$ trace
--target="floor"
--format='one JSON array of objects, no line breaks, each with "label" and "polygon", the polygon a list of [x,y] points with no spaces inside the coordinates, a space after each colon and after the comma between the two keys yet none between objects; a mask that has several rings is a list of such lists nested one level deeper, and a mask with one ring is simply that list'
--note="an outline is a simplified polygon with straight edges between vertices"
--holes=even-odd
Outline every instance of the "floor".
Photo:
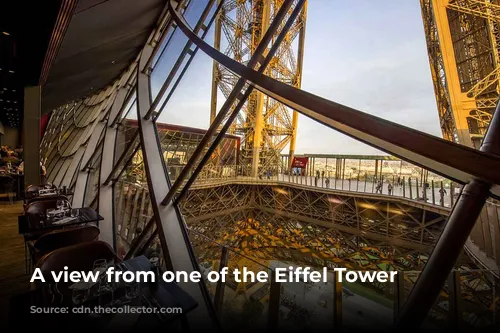
[{"label": "floor", "polygon": [[24,252],[24,244],[23,237],[18,234],[18,216],[23,212],[23,205],[22,201],[15,202],[11,204],[7,201],[0,201],[0,327],[5,327],[8,314],[8,308],[10,297],[14,294],[29,290],[29,276],[25,273]]}]

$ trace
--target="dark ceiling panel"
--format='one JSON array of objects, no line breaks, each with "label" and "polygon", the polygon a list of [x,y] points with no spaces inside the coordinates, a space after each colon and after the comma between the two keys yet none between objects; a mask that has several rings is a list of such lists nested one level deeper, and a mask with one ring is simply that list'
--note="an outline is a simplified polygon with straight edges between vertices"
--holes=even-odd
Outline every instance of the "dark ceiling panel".
[{"label": "dark ceiling panel", "polygon": [[28,3],[21,1],[2,1],[0,8],[0,121],[4,125],[12,127],[20,127],[23,120],[23,96],[24,86],[39,85],[42,68],[50,43],[52,32],[56,24],[58,15],[62,0],[51,0],[49,1],[35,1]]},{"label": "dark ceiling panel", "polygon": [[75,14],[79,13],[104,2],[109,1],[107,0],[80,0],[77,5],[76,9],[75,10]]},{"label": "dark ceiling panel", "polygon": [[166,4],[166,0],[110,0],[103,2],[92,0],[86,0],[79,3],[64,39],[43,91],[42,110],[47,112],[61,105],[99,90],[112,83],[135,58],[138,54],[147,40]]}]

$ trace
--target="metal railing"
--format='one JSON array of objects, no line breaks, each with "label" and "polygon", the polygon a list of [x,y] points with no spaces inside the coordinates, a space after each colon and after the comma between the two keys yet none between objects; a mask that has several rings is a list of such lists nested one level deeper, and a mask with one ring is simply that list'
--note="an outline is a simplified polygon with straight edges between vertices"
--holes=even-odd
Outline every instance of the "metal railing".
[{"label": "metal railing", "polygon": [[[437,178],[425,182],[416,176],[402,177],[392,174],[383,174],[377,178],[374,172],[361,172],[354,177],[344,176],[337,178],[328,173],[322,176],[311,176],[295,175],[282,172],[279,167],[272,168],[256,177],[250,176],[250,167],[237,165],[214,166],[208,165],[201,171],[193,185],[195,187],[234,181],[234,182],[271,183],[280,183],[300,185],[315,188],[337,190],[388,196],[394,196],[442,207],[451,208],[459,196],[462,186],[444,178]],[[185,166],[167,166],[171,179],[175,180]]]}]

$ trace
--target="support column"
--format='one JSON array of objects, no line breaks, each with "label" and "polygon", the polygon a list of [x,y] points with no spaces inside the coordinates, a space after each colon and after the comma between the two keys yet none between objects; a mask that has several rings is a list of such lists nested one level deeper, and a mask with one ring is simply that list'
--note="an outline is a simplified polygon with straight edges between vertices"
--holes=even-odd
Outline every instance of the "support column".
[{"label": "support column", "polygon": [[[303,23],[299,33],[298,46],[297,66],[296,70],[297,70],[295,86],[299,88],[301,87],[302,75],[303,62],[304,54],[305,30],[306,27],[305,20],[307,8],[307,0],[304,4],[300,19],[302,19]],[[298,122],[298,112],[294,110],[292,117],[292,138],[291,136],[289,155],[292,161],[294,156],[296,147],[296,141]],[[288,166],[291,167],[291,164]]]},{"label": "support column", "polygon": [[460,84],[461,82],[456,61],[455,52],[450,29],[447,6],[450,1],[431,0],[433,10],[438,34],[440,49],[444,65],[444,72],[446,79],[449,98],[450,96],[451,107],[458,138],[460,143],[469,147],[473,147],[468,125],[467,118],[469,112],[464,106],[475,102],[473,98],[468,97],[466,92],[462,92]]},{"label": "support column", "polygon": [[[255,100],[254,113],[254,135],[253,140],[252,163],[252,177],[257,177],[259,172],[260,156],[261,151],[262,133],[264,129],[264,123],[265,121],[263,113],[264,103],[264,94],[258,91],[254,91],[250,97],[250,100]],[[270,18],[270,3],[266,2],[263,2],[262,14],[261,31],[264,32],[269,28]],[[253,46],[259,44],[254,42]]]},{"label": "support column", "polygon": [[[478,179],[472,179],[463,189],[461,195],[452,210],[446,225],[433,250],[403,309],[396,325],[398,330],[409,331],[417,331],[433,305],[455,264],[486,201],[490,194],[491,184]],[[500,104],[498,104],[480,150],[484,152],[500,156]]]},{"label": "support column", "polygon": [[[219,76],[218,65],[214,59],[213,63],[212,74],[213,79],[212,81],[211,100],[210,121],[211,125],[215,119],[217,112],[217,104],[218,84],[220,80]],[[214,47],[215,48],[220,51],[221,29],[221,15],[217,15],[215,23]],[[218,6],[222,0],[218,0],[217,2]]]},{"label": "support column", "polygon": [[41,86],[30,86],[24,88],[24,114],[23,135],[24,163],[24,175],[25,188],[31,184],[41,184],[40,165],[40,143],[41,139],[40,130],[41,108]]},{"label": "support column", "polygon": [[[101,231],[99,239],[105,241],[115,248],[116,244],[115,233],[115,225],[113,205],[108,203],[113,202],[113,185],[103,185],[104,181],[108,178],[113,169],[114,164],[116,140],[118,130],[116,124],[115,126],[111,126],[112,121],[116,118],[125,101],[128,91],[128,87],[122,87],[116,89],[118,89],[117,95],[111,107],[110,114],[105,129],[103,147],[103,151],[100,170],[99,209],[99,213],[104,219],[100,224]],[[135,230],[129,230],[129,234],[135,232]],[[142,213],[142,208],[140,212]]]}]

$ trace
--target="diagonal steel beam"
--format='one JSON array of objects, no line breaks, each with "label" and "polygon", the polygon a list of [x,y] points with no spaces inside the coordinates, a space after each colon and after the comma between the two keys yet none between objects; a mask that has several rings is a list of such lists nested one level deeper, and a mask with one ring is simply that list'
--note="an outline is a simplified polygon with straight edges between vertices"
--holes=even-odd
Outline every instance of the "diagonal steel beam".
[{"label": "diagonal steel beam", "polygon": [[[249,87],[242,96],[241,91],[245,85],[245,80],[239,79],[234,88],[211,125],[191,156],[188,162],[184,167],[162,202],[163,206],[169,203],[177,192],[188,175],[191,168],[196,162],[226,116],[237,98],[240,102],[235,108],[236,112],[232,112],[237,114],[252,91],[253,90]],[[294,1],[286,1],[281,7],[256,49],[254,55],[249,61],[248,65],[253,67],[260,63],[259,71],[264,71],[267,64],[269,64],[281,41],[285,36],[288,29],[283,28],[277,40],[273,43],[273,47],[268,52],[266,58],[262,57],[272,39]],[[146,232],[152,230],[154,223],[153,217],[146,225],[137,242],[135,243],[137,247],[132,248],[128,251],[131,255],[139,249],[137,248],[145,236]],[[155,229],[148,240],[154,239],[159,229]],[[175,12],[173,4],[169,2],[169,9]],[[228,120],[225,124],[229,123],[228,128],[233,120]],[[211,147],[216,147],[218,142],[214,142]],[[138,252],[142,251],[145,247],[142,247]],[[301,4],[305,0],[300,0]],[[220,132],[225,134],[225,131]]]},{"label": "diagonal steel beam", "polygon": [[[199,158],[230,110],[235,101],[239,99],[239,102],[233,111],[235,110],[239,111],[252,91],[249,86],[243,95],[242,90],[246,84],[246,80],[241,78],[238,81],[211,125],[177,178],[167,195],[162,202],[163,205],[168,204],[189,174],[189,172]],[[276,41],[264,60],[263,56],[268,45],[272,40],[274,35],[280,27],[281,23],[294,1],[286,1],[281,7],[262,39],[248,63],[249,67],[253,68],[260,63],[259,72],[263,72],[270,61],[273,55],[280,43]],[[173,15],[182,20],[174,9],[172,2],[170,2],[169,9]],[[281,35],[283,35],[282,40],[286,33],[286,29],[282,29]]]},{"label": "diagonal steel beam", "polygon": [[[159,110],[161,112],[170,98],[177,85],[189,66],[198,49],[197,47],[190,55],[190,49],[193,43],[189,40],[188,40],[169,73],[152,104],[143,119],[149,119],[158,106],[184,60],[189,53],[189,59],[176,83],[163,103]],[[205,28],[204,22],[210,12],[215,0],[210,0],[202,13],[195,26],[193,31],[198,34],[200,30],[204,29],[204,32],[201,38],[205,38],[213,21],[221,9],[222,7],[222,2],[220,2],[209,24]],[[166,45],[163,51],[167,49]]]},{"label": "diagonal steel beam", "polygon": [[[177,14],[170,9],[174,20],[185,34],[209,56],[226,67],[232,72],[246,79],[259,90],[276,100],[325,125],[369,145],[417,165],[462,184],[466,184],[473,179],[478,179],[494,184],[491,190],[492,195],[500,198],[500,175],[497,171],[500,167],[500,157],[484,151],[475,150],[381,118],[350,108],[288,85],[260,73],[226,56],[196,36]],[[476,167],[481,164],[481,168]]]},{"label": "diagonal steel beam", "polygon": [[[463,188],[462,194],[452,210],[449,219],[434,248],[406,303],[401,311],[396,323],[396,328],[409,331],[419,329],[439,294],[446,280],[449,276],[474,226],[489,195],[491,184],[486,182],[474,179]],[[480,150],[494,154],[500,155],[500,103],[496,109]]]},{"label": "diagonal steel beam", "polygon": [[[218,145],[221,141],[246,101],[246,100],[253,90],[253,86],[249,86],[237,105],[233,110],[215,139],[196,167],[191,176],[186,183],[175,201],[179,202],[186,194],[190,187],[194,182],[204,166],[207,162]],[[273,58],[273,56],[286,36],[287,32],[293,24],[296,18],[300,13],[305,2],[305,0],[299,0],[273,44],[269,51],[262,62],[258,72],[262,73]],[[283,4],[275,18],[271,24],[263,39],[268,35],[275,22],[278,27],[282,20],[278,16],[283,8],[287,3],[291,6],[292,0]],[[259,50],[258,47],[254,55],[260,58]],[[246,82],[241,77],[238,81]],[[259,47],[264,43],[260,42]]]}]

